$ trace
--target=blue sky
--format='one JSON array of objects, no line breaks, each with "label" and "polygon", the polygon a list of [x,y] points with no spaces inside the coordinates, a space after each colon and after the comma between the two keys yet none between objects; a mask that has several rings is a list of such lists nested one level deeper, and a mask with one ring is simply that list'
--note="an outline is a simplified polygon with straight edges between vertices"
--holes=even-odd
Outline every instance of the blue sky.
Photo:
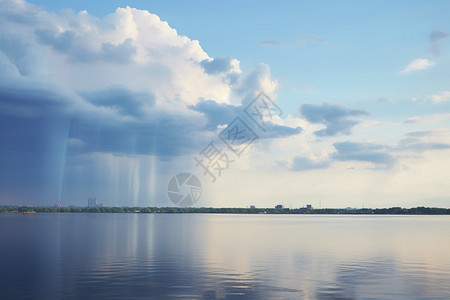
[{"label": "blue sky", "polygon": [[[1,163],[0,204],[84,204],[91,195],[108,205],[166,206],[171,204],[164,193],[167,183],[174,174],[185,171],[196,173],[205,185],[199,206],[272,206],[279,203],[296,207],[309,203],[331,207],[362,206],[371,207],[420,205],[450,207],[450,193],[448,172],[450,147],[450,26],[448,1],[343,1],[226,1],[22,1],[2,0],[0,18],[1,112]],[[236,115],[245,118],[244,108],[262,90],[284,111],[270,121],[266,132],[252,127],[259,138],[213,185],[192,160],[212,141],[220,142],[219,134]]]}]

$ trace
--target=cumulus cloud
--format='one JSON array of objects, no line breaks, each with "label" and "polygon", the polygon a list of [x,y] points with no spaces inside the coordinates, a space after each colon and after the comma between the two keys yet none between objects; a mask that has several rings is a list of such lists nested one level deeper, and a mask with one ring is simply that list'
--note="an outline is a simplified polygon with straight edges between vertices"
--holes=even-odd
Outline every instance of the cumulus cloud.
[{"label": "cumulus cloud", "polygon": [[439,57],[442,55],[444,51],[441,45],[441,41],[446,39],[450,37],[450,34],[442,31],[438,28],[434,28],[432,32],[430,34],[429,39],[432,53],[435,57]]},{"label": "cumulus cloud", "polygon": [[352,128],[360,122],[352,118],[360,116],[369,114],[362,110],[355,110],[342,106],[329,103],[324,103],[322,104],[303,104],[300,108],[301,115],[308,121],[312,123],[323,123],[327,128],[316,131],[314,135],[321,136],[335,136],[339,134],[343,134],[347,135],[351,133]]},{"label": "cumulus cloud", "polygon": [[206,126],[208,130],[212,131],[216,131],[219,127],[227,124],[231,122],[234,118],[240,114],[242,107],[234,105],[229,105],[222,103],[218,103],[212,100],[203,100],[195,105],[189,107],[193,110],[201,113],[205,115],[208,121]]},{"label": "cumulus cloud", "polygon": [[435,63],[427,59],[423,58],[419,58],[414,60],[405,67],[400,73],[401,74],[406,74],[416,71],[428,68],[434,65]]},{"label": "cumulus cloud", "polygon": [[[206,100],[198,103],[194,106],[189,107],[193,110],[201,113],[206,116],[208,121],[207,126],[208,130],[215,131],[219,128],[229,124],[235,118],[238,116],[245,121],[246,125],[251,129],[256,132],[260,131],[257,124],[249,118],[243,113],[245,108],[243,105],[230,105],[217,103],[211,100]],[[258,136],[261,138],[277,138],[299,134],[302,130],[301,126],[293,127],[277,124],[269,120],[265,125],[265,133]]]},{"label": "cumulus cloud", "polygon": [[[10,75],[2,72],[6,79],[1,87],[3,95],[1,105],[3,113],[24,117],[28,115],[42,113],[47,102],[51,101],[51,108],[62,106],[66,112],[57,114],[70,120],[71,128],[69,133],[89,147],[88,129],[96,128],[98,132],[96,151],[128,151],[105,141],[115,136],[116,144],[120,144],[121,137],[128,139],[134,135],[138,144],[143,146],[130,147],[141,153],[177,153],[172,151],[167,152],[166,143],[176,147],[181,145],[171,141],[178,139],[188,144],[183,128],[189,127],[192,134],[204,135],[205,120],[191,108],[202,99],[210,99],[214,103],[228,103],[232,96],[243,99],[250,98],[259,91],[264,90],[268,93],[273,93],[277,84],[270,76],[270,68],[263,63],[247,74],[241,74],[238,60],[231,58],[210,58],[197,42],[179,34],[157,16],[146,11],[128,7],[122,8],[102,19],[91,16],[85,11],[75,14],[68,12],[63,15],[50,14],[38,7],[23,1],[2,1],[1,6],[2,11],[0,64],[10,71]],[[150,147],[144,135],[153,137],[155,145]],[[103,141],[110,146],[103,149],[97,145]],[[225,106],[233,114],[231,106]],[[32,92],[38,86],[37,92]]]},{"label": "cumulus cloud", "polygon": [[347,141],[345,142],[340,142],[334,143],[334,146],[337,151],[336,153],[332,155],[332,158],[341,161],[355,161],[368,162],[374,164],[378,168],[388,168],[394,165],[397,159],[389,153],[389,149],[385,146],[377,144],[367,143],[360,143]]},{"label": "cumulus cloud", "polygon": [[204,60],[200,63],[206,73],[210,74],[225,73],[225,74],[232,73],[241,73],[240,67],[239,65],[239,61],[231,57],[225,57],[227,58],[222,58],[206,59]]},{"label": "cumulus cloud", "polygon": [[149,115],[154,107],[155,99],[153,95],[148,93],[132,91],[120,86],[112,87],[111,88],[87,93],[81,93],[84,99],[91,104],[99,108],[103,108],[117,114],[118,116],[138,118],[142,119]]},{"label": "cumulus cloud", "polygon": [[[230,87],[216,76],[205,75],[199,63],[208,57],[198,43],[178,34],[156,16],[145,11],[129,8],[120,8],[114,13],[103,19],[92,18],[84,12],[74,15],[64,16],[48,14],[45,22],[37,17],[34,22],[16,24],[23,21],[19,16],[33,10],[37,16],[38,8],[25,2],[17,1],[3,1],[2,4],[14,8],[14,17],[1,22],[2,40],[9,41],[2,45],[3,63],[17,70],[16,76],[7,76],[1,87],[3,113],[22,118],[37,115],[43,117],[65,119],[69,125],[68,136],[83,141],[85,151],[111,152],[129,154],[177,155],[181,149],[193,146],[189,139],[194,134],[202,136],[202,121],[195,118],[195,113],[186,108],[186,104],[197,102],[199,97],[208,95],[226,102],[222,95],[229,93]],[[35,61],[44,60],[46,64],[35,67]],[[27,71],[26,62],[31,62],[33,72]],[[189,79],[193,80],[193,86],[185,86]],[[11,51],[16,45],[19,51]],[[43,126],[36,122],[36,127]],[[182,128],[190,128],[190,132]]]},{"label": "cumulus cloud", "polygon": [[[128,179],[129,184],[120,183],[118,195],[140,195],[141,202],[148,198],[148,194],[134,190],[145,185],[142,178],[148,179],[149,172],[141,178],[134,172],[151,156],[165,161],[197,152],[199,145],[206,145],[210,138],[213,119],[219,117],[213,110],[234,114],[230,99],[251,99],[261,90],[273,95],[278,83],[271,78],[269,66],[261,63],[247,73],[241,72],[238,60],[231,58],[211,58],[202,48],[199,42],[178,34],[169,24],[150,12],[129,7],[121,8],[103,18],[97,18],[84,11],[77,13],[69,11],[59,14],[49,13],[42,8],[23,1],[4,0],[0,2],[0,135],[1,143],[0,198],[9,193],[13,199],[18,186],[29,186],[28,195],[40,195],[34,199],[58,199],[64,191],[64,184],[73,186],[72,180],[77,180],[79,189],[90,186],[94,166],[105,181],[121,178],[121,174],[135,174]],[[298,133],[300,129],[285,127],[273,124],[273,137]],[[211,99],[209,105],[201,99]],[[113,171],[103,171],[108,165]],[[114,168],[116,161],[121,169]]]},{"label": "cumulus cloud", "polygon": [[245,105],[254,100],[257,95],[262,91],[270,97],[274,99],[274,93],[278,86],[278,82],[271,77],[270,67],[264,63],[260,63],[248,74],[239,78],[236,83],[233,87],[233,91],[242,99],[241,103]]},{"label": "cumulus cloud", "polygon": [[102,42],[98,50],[94,48],[94,47],[73,31],[69,30],[59,33],[49,30],[38,29],[35,33],[38,41],[53,48],[55,50],[67,56],[71,62],[79,62],[88,63],[97,60],[102,60],[114,63],[127,63],[132,61],[137,52],[137,48],[132,45],[133,41],[131,37],[116,45],[109,42]]}]

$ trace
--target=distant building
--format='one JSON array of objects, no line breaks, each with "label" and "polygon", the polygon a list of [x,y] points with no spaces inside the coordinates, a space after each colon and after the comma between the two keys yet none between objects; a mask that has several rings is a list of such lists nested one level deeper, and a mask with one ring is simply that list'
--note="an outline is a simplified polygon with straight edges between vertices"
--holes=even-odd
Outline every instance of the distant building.
[{"label": "distant building", "polygon": [[97,205],[96,198],[88,198],[88,207],[96,207]]},{"label": "distant building", "polygon": [[279,204],[280,205],[276,205],[275,208],[276,209],[283,209],[283,205]]},{"label": "distant building", "polygon": [[255,205],[251,205],[250,208],[251,209],[255,209],[256,208]]},{"label": "distant building", "polygon": [[307,210],[312,210],[313,208],[311,204],[307,204],[306,207]]}]

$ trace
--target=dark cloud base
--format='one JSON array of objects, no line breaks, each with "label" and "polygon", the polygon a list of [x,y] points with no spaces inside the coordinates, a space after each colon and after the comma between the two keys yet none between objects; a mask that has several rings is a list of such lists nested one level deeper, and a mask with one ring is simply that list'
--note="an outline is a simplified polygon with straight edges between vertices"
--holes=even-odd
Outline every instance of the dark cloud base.
[{"label": "dark cloud base", "polygon": [[325,124],[326,128],[315,132],[315,135],[322,137],[331,136],[335,136],[339,134],[349,135],[353,127],[360,122],[351,118],[366,115],[368,115],[367,111],[350,109],[346,107],[329,103],[325,103],[321,104],[303,104],[300,108],[300,115],[312,123],[320,123]]}]

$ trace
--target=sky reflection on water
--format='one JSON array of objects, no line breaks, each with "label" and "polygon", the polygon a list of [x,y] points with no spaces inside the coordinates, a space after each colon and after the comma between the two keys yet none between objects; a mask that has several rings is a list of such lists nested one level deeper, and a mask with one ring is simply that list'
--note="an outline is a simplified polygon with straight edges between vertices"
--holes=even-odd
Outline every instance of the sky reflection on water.
[{"label": "sky reflection on water", "polygon": [[450,218],[446,216],[310,216],[222,215],[176,214],[172,215],[120,214],[38,214],[30,216],[1,214],[0,219],[0,253],[1,257],[0,288],[5,299],[17,298],[64,299],[93,297],[97,298],[206,299],[445,299],[450,298]]}]

